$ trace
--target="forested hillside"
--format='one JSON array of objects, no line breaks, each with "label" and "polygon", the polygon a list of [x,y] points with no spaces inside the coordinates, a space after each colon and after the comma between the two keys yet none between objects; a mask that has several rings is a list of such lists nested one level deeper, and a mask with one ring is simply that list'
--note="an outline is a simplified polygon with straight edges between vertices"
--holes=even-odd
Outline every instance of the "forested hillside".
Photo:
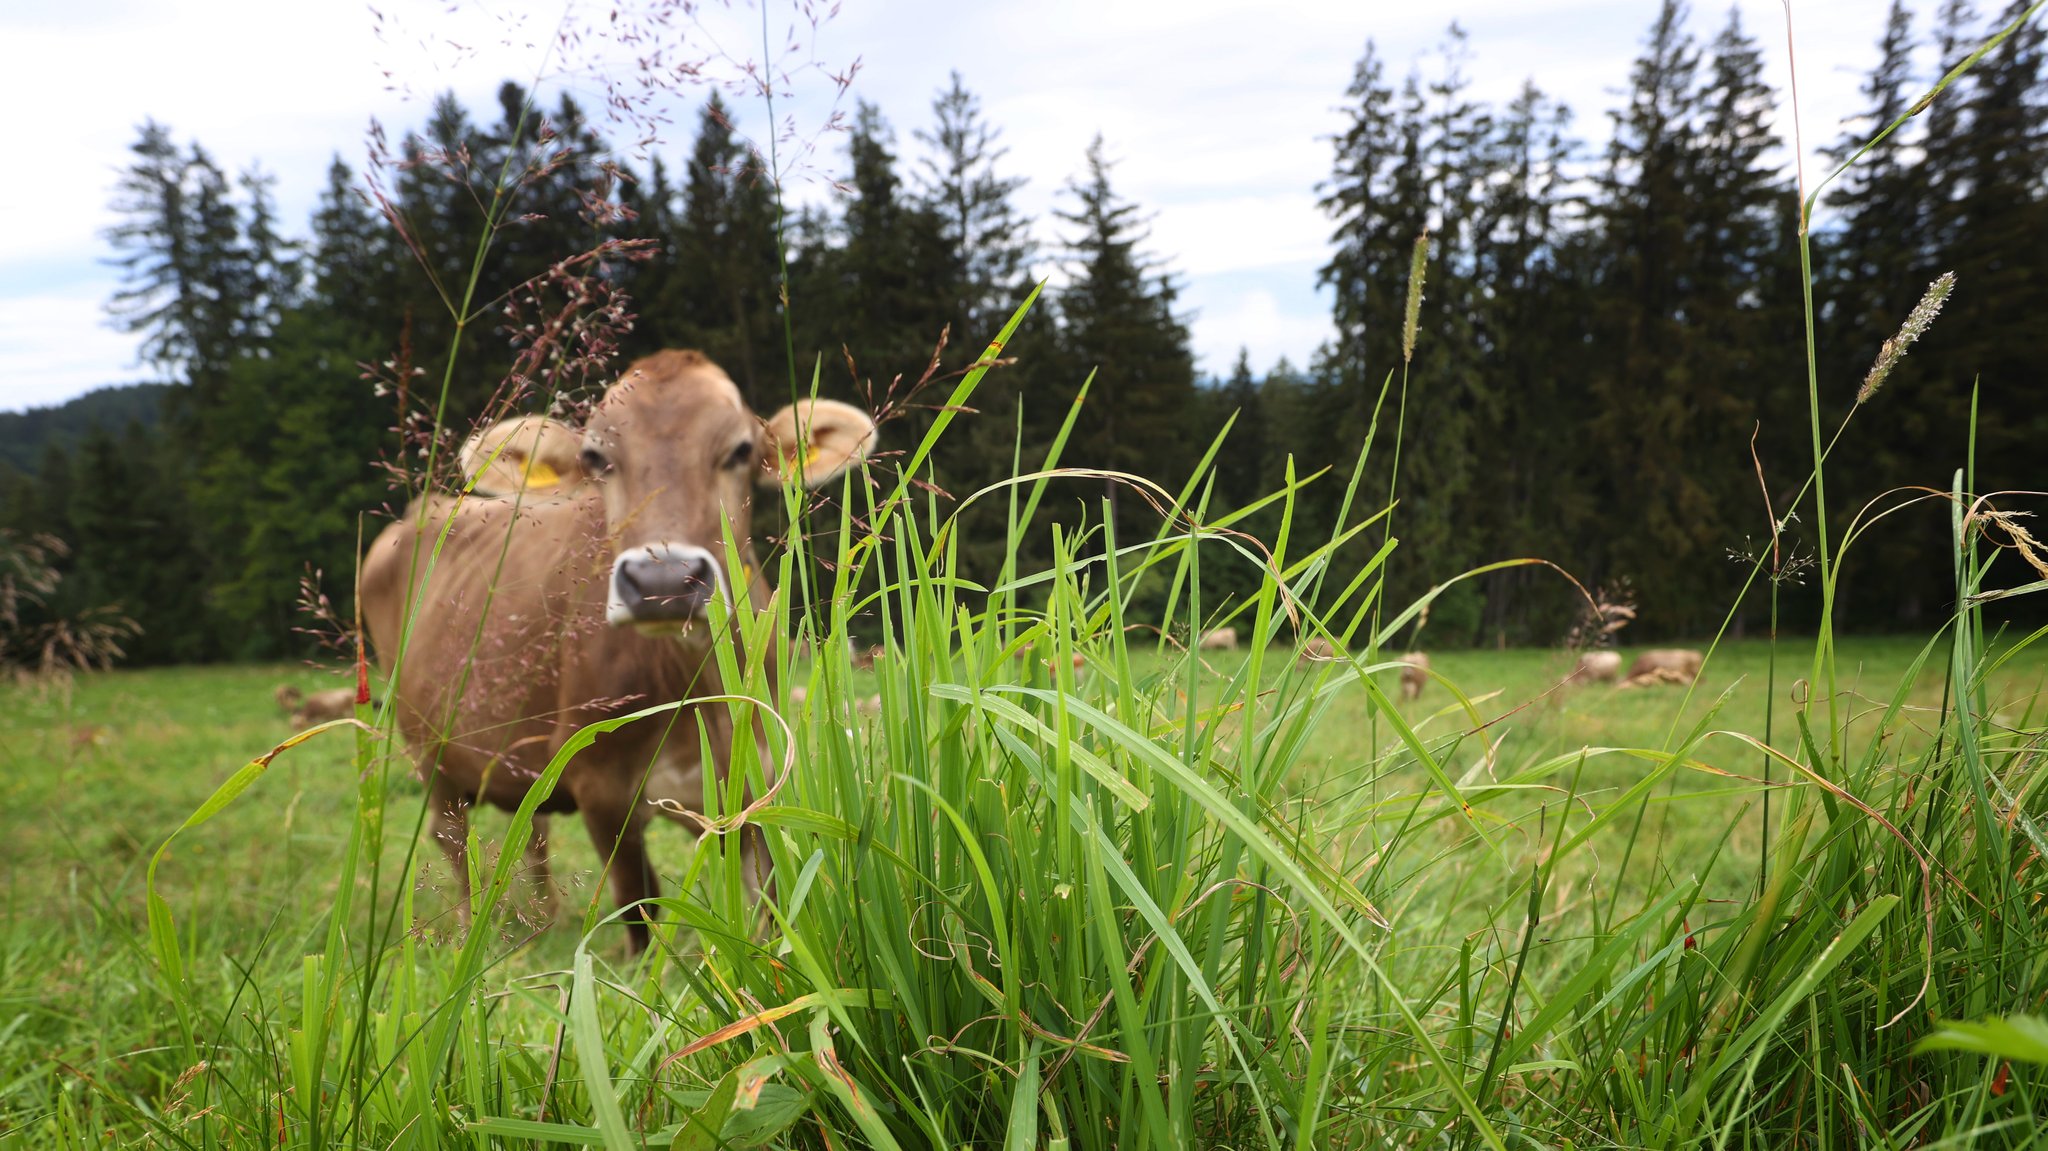
[{"label": "forested hillside", "polygon": [[19,412],[0,412],[0,474],[9,469],[34,474],[44,453],[53,449],[69,452],[95,427],[122,429],[132,420],[151,426],[160,418],[168,385],[142,384],[134,385],[108,385],[61,404]]},{"label": "forested hillside", "polygon": [[[1674,0],[1657,15],[1597,150],[1536,78],[1505,107],[1472,98],[1460,32],[1429,70],[1387,62],[1368,44],[1351,77],[1330,78],[1350,112],[1322,189],[1337,337],[1308,363],[1238,364],[1224,380],[1198,380],[1171,269],[1104,156],[1170,142],[1078,140],[1055,219],[1022,219],[999,136],[960,77],[925,110],[858,109],[844,138],[842,188],[826,208],[788,208],[716,98],[703,107],[688,155],[623,160],[571,100],[538,108],[513,84],[481,115],[446,97],[411,135],[384,142],[365,174],[336,161],[319,207],[301,232],[277,218],[265,179],[224,173],[203,148],[150,123],[115,194],[126,289],[110,304],[171,388],[161,424],[107,426],[37,458],[34,477],[6,477],[0,526],[69,541],[68,607],[117,602],[145,628],[133,655],[155,661],[268,656],[305,649],[302,583],[314,575],[345,616],[355,551],[417,484],[437,414],[457,439],[487,411],[574,409],[629,358],[668,345],[704,348],[764,411],[820,375],[823,392],[883,409],[889,446],[913,445],[945,386],[916,387],[946,330],[940,381],[972,361],[1039,277],[1063,270],[932,462],[932,482],[962,498],[1039,458],[1094,372],[1064,463],[1131,471],[1173,486],[1234,414],[1213,482],[1212,515],[1325,468],[1296,513],[1297,540],[1333,524],[1375,411],[1379,438],[1357,499],[1381,500],[1398,465],[1396,599],[1493,559],[1541,555],[1592,585],[1628,581],[1641,607],[1636,637],[1696,634],[1715,628],[1810,469],[1814,439],[1857,408],[1836,449],[1827,512],[1838,522],[1905,484],[1946,488],[1973,441],[1976,491],[2047,487],[2048,85],[2038,24],[2011,37],[1832,185],[1812,226],[1822,429],[1808,423],[1798,204],[1783,105],[1737,12],[1704,29]],[[1895,516],[1846,560],[1841,621],[1873,631],[1936,617],[1952,590],[1946,505],[1927,501]],[[1945,0],[1926,28],[1897,3],[1863,89],[1868,116],[1840,130],[1842,160],[2021,10],[1979,16],[1965,0]],[[1464,583],[1434,605],[1423,643],[1557,643],[1574,611],[1563,581],[1527,566]],[[1875,394],[1858,398],[1868,367],[1933,279],[1951,270],[1958,284],[1945,312]],[[975,574],[993,576],[1002,508],[989,500],[969,512],[962,548]],[[1416,237],[1427,232],[1428,281],[1410,364],[1402,346],[1403,304]],[[1074,484],[1051,516],[1096,516],[1103,486]],[[1150,530],[1149,508],[1111,493],[1120,531]],[[1811,615],[1789,561],[1786,612],[1793,627]],[[500,221],[475,282],[469,272],[490,220]],[[1251,581],[1218,569],[1210,596]]]}]

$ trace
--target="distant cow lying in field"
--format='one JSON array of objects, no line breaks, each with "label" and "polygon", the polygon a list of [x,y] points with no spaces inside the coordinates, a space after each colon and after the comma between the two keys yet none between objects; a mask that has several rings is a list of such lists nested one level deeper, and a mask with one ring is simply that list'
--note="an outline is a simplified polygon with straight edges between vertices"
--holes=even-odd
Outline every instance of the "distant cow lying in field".
[{"label": "distant cow lying in field", "polygon": [[1400,675],[1401,693],[1404,700],[1412,701],[1419,698],[1427,682],[1431,665],[1427,653],[1412,651],[1399,656],[1399,661],[1403,666]]},{"label": "distant cow lying in field", "polygon": [[302,730],[320,723],[353,715],[357,692],[353,686],[329,689],[307,694],[294,684],[283,684],[276,688],[274,696],[281,710],[285,711],[294,730]]},{"label": "distant cow lying in field", "polygon": [[1221,627],[1205,632],[1199,639],[1198,646],[1200,650],[1235,650],[1239,645],[1238,630],[1234,627]]},{"label": "distant cow lying in field", "polygon": [[1632,665],[1628,676],[1621,687],[1638,687],[1656,684],[1690,684],[1696,679],[1705,659],[1700,651],[1688,649],[1657,649],[1644,652],[1638,656]]},{"label": "distant cow lying in field", "polygon": [[[431,788],[433,831],[466,893],[466,808],[479,799],[512,810],[570,736],[590,723],[663,703],[724,692],[715,658],[706,608],[716,595],[760,609],[769,595],[750,543],[751,491],[795,471],[807,486],[823,483],[870,453],[875,431],[871,418],[846,404],[808,401],[761,422],[725,373],[697,352],[669,351],[641,359],[610,387],[587,420],[570,473],[550,461],[560,495],[526,502],[428,495],[381,533],[364,561],[360,599],[381,666],[395,678],[398,723]],[[636,951],[650,940],[645,901],[658,893],[644,832],[656,810],[685,821],[705,809],[705,791],[726,777],[732,732],[726,706],[709,703],[604,733],[570,761],[541,813],[581,812],[620,906],[632,906],[627,926]],[[758,891],[771,866],[758,827],[739,832],[745,884]],[[547,893],[545,837],[537,833],[526,858]],[[722,534],[728,525],[746,565],[737,573],[726,570]],[[536,485],[535,454],[508,465],[530,492]],[[427,563],[436,538],[454,520],[430,575]],[[525,432],[511,429],[502,443],[517,447]],[[700,762],[700,730],[715,762]],[[554,442],[546,428],[532,430],[537,443]]]},{"label": "distant cow lying in field", "polygon": [[1613,682],[1619,675],[1622,662],[1621,653],[1611,650],[1596,650],[1582,653],[1569,679],[1582,682]]}]

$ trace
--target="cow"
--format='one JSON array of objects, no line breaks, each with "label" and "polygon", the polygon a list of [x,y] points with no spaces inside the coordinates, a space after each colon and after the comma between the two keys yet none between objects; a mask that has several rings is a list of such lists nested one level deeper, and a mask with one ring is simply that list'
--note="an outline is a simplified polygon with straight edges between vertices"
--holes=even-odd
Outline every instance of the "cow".
[{"label": "cow", "polygon": [[1401,693],[1404,700],[1413,701],[1419,698],[1429,677],[1430,659],[1424,652],[1411,651],[1400,656],[1397,662],[1401,663],[1400,680]]},{"label": "cow", "polygon": [[1685,685],[1691,683],[1696,679],[1705,659],[1702,653],[1692,649],[1655,649],[1641,653],[1633,663],[1623,686],[1635,687],[1661,683]]},{"label": "cow", "polygon": [[1569,678],[1574,681],[1613,682],[1619,675],[1622,662],[1621,654],[1612,650],[1593,650],[1581,654]]},{"label": "cow", "polygon": [[1210,630],[1201,635],[1197,645],[1200,650],[1235,650],[1239,645],[1238,630],[1234,627],[1223,627]]},{"label": "cow", "polygon": [[353,715],[357,694],[356,687],[333,688],[306,694],[294,684],[282,684],[275,689],[274,696],[281,710],[285,711],[294,730],[303,730],[320,723]]},{"label": "cow", "polygon": [[[363,563],[360,599],[380,664],[391,680],[397,723],[429,787],[432,829],[467,896],[467,809],[479,800],[512,810],[570,735],[589,724],[664,703],[723,692],[712,644],[731,641],[708,624],[713,597],[762,609],[769,591],[750,541],[752,488],[777,485],[790,473],[813,488],[867,458],[876,428],[865,412],[835,401],[805,401],[763,423],[727,375],[699,352],[670,350],[640,359],[606,390],[580,432],[572,475],[558,475],[560,494],[534,501],[428,495],[380,534]],[[686,823],[705,810],[705,789],[724,782],[732,734],[727,707],[710,703],[601,733],[569,762],[539,813],[579,812],[608,871],[614,897],[627,914],[630,948],[639,952],[650,939],[646,901],[658,893],[644,832],[657,810]],[[740,831],[743,882],[751,895],[766,881],[769,861],[758,827]],[[548,893],[546,836],[538,833],[528,847],[527,863]],[[725,532],[736,542],[743,570],[726,570]],[[715,762],[701,763],[700,731]]]}]

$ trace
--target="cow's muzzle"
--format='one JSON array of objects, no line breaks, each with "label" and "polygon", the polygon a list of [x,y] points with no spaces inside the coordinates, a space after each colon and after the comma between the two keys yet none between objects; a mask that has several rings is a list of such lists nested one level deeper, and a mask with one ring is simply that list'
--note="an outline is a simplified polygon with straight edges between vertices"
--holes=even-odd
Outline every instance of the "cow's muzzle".
[{"label": "cow's muzzle", "polygon": [[610,579],[606,618],[611,625],[682,623],[702,618],[713,595],[725,585],[718,561],[705,549],[693,546],[659,543],[632,548],[615,558]]}]

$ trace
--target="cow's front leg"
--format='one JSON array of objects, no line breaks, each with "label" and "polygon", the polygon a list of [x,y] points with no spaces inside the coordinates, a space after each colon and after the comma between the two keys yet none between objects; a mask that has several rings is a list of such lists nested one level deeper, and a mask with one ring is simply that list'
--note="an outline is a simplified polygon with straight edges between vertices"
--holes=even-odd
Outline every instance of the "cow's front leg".
[{"label": "cow's front leg", "polygon": [[584,806],[585,823],[600,859],[606,861],[606,870],[617,905],[626,910],[624,918],[629,934],[629,949],[636,954],[645,950],[651,939],[652,908],[646,903],[659,895],[659,885],[646,850],[645,835],[646,819],[619,805]]}]

